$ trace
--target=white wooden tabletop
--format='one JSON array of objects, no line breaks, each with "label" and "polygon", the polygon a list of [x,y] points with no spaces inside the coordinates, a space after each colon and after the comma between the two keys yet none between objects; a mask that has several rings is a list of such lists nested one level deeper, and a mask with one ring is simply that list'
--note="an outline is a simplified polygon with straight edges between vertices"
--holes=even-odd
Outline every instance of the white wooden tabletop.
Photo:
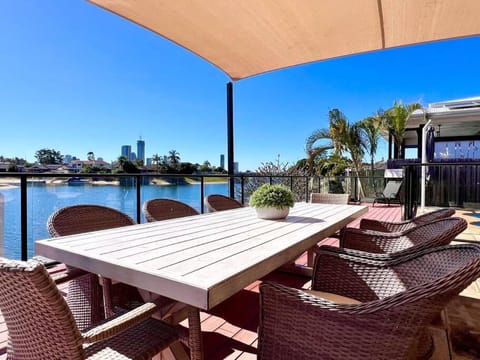
[{"label": "white wooden tabletop", "polygon": [[296,203],[287,218],[282,220],[263,220],[256,217],[255,209],[249,207],[106,230],[36,241],[36,253],[88,271],[162,295],[202,309],[207,310],[220,303],[249,284],[294,259],[323,239],[327,237],[367,211],[366,206]]}]

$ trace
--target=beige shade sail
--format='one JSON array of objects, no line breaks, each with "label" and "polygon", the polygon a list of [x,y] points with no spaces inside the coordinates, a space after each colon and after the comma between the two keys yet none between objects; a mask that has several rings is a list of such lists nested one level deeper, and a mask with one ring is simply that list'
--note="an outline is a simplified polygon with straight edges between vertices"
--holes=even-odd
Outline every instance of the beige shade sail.
[{"label": "beige shade sail", "polygon": [[191,51],[224,71],[231,79],[236,80],[273,70],[306,63],[348,55],[395,47],[480,34],[480,0],[185,0],[88,0],[93,3],[149,29]]}]

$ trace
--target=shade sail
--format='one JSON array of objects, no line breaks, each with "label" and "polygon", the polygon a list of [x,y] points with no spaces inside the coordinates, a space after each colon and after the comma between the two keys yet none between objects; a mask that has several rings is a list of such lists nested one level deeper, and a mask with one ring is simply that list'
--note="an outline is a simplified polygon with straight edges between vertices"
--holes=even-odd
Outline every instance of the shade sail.
[{"label": "shade sail", "polygon": [[198,55],[222,70],[232,79],[236,80],[269,71],[305,63],[347,55],[432,41],[476,35],[480,34],[480,0],[255,0],[88,0],[93,3],[153,31]]}]

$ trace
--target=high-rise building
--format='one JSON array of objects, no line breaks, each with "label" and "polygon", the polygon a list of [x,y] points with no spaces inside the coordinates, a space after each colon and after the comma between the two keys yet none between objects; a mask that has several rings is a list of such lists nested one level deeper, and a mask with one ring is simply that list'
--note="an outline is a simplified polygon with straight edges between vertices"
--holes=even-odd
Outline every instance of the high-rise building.
[{"label": "high-rise building", "polygon": [[121,156],[125,156],[128,160],[130,160],[131,154],[131,145],[123,145],[121,148]]},{"label": "high-rise building", "polygon": [[234,162],[234,172],[235,174],[239,173],[239,164],[238,162]]},{"label": "high-rise building", "polygon": [[224,154],[220,154],[220,167],[224,169],[225,169],[225,158]]},{"label": "high-rise building", "polygon": [[143,162],[141,163],[145,163],[145,141],[140,138],[137,142],[137,159],[141,161]]}]

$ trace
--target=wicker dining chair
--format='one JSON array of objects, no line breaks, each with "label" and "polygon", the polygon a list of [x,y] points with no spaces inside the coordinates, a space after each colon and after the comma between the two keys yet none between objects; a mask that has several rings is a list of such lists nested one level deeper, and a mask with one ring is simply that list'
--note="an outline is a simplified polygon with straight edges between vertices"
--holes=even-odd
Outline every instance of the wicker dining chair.
[{"label": "wicker dining chair", "polygon": [[327,251],[319,251],[314,266],[311,291],[295,289],[278,284],[266,282],[260,285],[260,310],[258,348],[258,360],[279,359],[373,359],[425,359],[430,357],[435,349],[428,327],[453,298],[480,276],[480,246],[472,244],[465,244],[426,249],[391,261],[373,261]]},{"label": "wicker dining chair", "polygon": [[310,202],[313,203],[335,204],[348,204],[348,203],[350,199],[350,195],[348,194],[342,194],[320,193],[311,193],[310,198]]},{"label": "wicker dining chair", "polygon": [[150,359],[168,346],[179,340],[188,342],[188,332],[184,327],[173,326],[150,317],[158,309],[154,303],[147,303],[129,312],[124,313],[97,326],[83,331],[79,329],[67,304],[43,264],[33,260],[26,262],[9,260],[0,257],[0,285],[2,292],[0,299],[0,309],[5,320],[8,332],[7,359],[38,360],[36,359],[63,360],[96,359]]},{"label": "wicker dining chair", "polygon": [[146,201],[143,205],[142,209],[145,216],[148,222],[151,222],[169,219],[182,217],[194,215],[198,215],[199,213],[197,210],[182,202],[175,200],[161,198],[163,199],[153,199]]},{"label": "wicker dining chair", "polygon": [[414,252],[426,248],[440,246],[449,244],[458,235],[467,228],[468,224],[466,220],[456,217],[449,217],[451,218],[438,219],[422,225],[408,229],[402,232],[389,233],[348,227],[343,230],[340,242],[340,247],[358,250],[369,253],[390,254],[404,255],[406,253]]},{"label": "wicker dining chair", "polygon": [[[136,288],[123,284],[116,284],[112,287],[110,279],[103,279],[103,290],[100,285],[98,275],[67,266],[66,270],[68,283],[67,301],[79,328],[84,329],[113,314],[113,310],[115,306],[131,307],[131,303],[138,305],[142,300]],[[62,208],[51,214],[47,222],[47,228],[52,237],[56,237],[76,234],[86,232],[108,229],[136,224],[134,220],[127,215],[115,209],[105,206],[89,204],[85,205],[75,205]]]},{"label": "wicker dining chair", "polygon": [[390,222],[373,219],[365,218],[361,219],[360,224],[360,229],[365,229],[377,231],[388,232],[397,232],[404,231],[423,224],[428,223],[434,220],[451,217],[455,214],[455,209],[451,208],[443,208],[420,215],[410,220],[403,221],[399,222]]},{"label": "wicker dining chair", "polygon": [[205,203],[209,212],[228,210],[242,207],[242,204],[238,201],[232,198],[219,194],[212,194],[205,197]]}]

